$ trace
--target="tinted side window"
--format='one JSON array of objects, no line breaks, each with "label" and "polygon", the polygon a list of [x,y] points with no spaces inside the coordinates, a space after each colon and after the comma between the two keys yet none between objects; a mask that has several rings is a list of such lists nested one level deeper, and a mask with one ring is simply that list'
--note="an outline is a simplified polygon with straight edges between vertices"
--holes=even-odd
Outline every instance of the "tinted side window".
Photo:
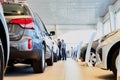
[{"label": "tinted side window", "polygon": [[38,15],[35,14],[35,16],[37,20],[37,22],[41,31],[44,32],[46,32],[42,23]]}]

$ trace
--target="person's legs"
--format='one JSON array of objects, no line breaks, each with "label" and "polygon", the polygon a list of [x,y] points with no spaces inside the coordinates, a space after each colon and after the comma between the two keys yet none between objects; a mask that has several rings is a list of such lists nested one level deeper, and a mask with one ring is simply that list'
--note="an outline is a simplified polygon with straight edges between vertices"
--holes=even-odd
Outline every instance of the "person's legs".
[{"label": "person's legs", "polygon": [[61,61],[61,53],[59,53],[59,58]]},{"label": "person's legs", "polygon": [[64,48],[62,48],[62,56],[63,60],[62,58],[63,61],[65,57],[64,56]]},{"label": "person's legs", "polygon": [[63,60],[66,60],[66,52],[64,48],[62,50],[62,54]]},{"label": "person's legs", "polygon": [[61,53],[59,49],[59,60],[61,60]]},{"label": "person's legs", "polygon": [[64,54],[65,52],[65,61],[66,59],[66,55],[67,57],[66,52],[65,50]]}]

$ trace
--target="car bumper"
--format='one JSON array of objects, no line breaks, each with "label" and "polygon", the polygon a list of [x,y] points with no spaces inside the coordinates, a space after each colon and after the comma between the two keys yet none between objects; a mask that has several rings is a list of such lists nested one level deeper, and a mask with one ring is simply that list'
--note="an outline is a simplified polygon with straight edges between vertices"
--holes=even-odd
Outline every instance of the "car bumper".
[{"label": "car bumper", "polygon": [[10,61],[11,59],[15,59],[18,60],[16,59],[20,60],[29,59],[33,59],[37,60],[40,59],[40,54],[36,51],[20,51],[14,48],[11,48],[10,51]]}]

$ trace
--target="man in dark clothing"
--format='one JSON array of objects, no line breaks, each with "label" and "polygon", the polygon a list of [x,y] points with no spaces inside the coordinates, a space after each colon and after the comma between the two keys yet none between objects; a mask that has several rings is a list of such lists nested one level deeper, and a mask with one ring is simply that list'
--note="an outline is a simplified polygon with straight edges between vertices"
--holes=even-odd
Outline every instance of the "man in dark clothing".
[{"label": "man in dark clothing", "polygon": [[66,60],[66,44],[63,39],[61,44],[62,52],[62,59],[65,60]]},{"label": "man in dark clothing", "polygon": [[58,41],[58,42],[59,54],[58,60],[61,60],[61,42],[59,38]]}]

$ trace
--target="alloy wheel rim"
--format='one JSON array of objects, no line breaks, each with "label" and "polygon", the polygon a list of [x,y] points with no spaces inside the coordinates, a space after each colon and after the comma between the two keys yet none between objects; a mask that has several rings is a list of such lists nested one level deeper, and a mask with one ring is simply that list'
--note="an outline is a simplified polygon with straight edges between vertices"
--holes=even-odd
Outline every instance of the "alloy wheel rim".
[{"label": "alloy wheel rim", "polygon": [[90,56],[89,61],[90,62],[92,66],[94,66],[96,62],[96,54],[94,52],[90,52]]}]

